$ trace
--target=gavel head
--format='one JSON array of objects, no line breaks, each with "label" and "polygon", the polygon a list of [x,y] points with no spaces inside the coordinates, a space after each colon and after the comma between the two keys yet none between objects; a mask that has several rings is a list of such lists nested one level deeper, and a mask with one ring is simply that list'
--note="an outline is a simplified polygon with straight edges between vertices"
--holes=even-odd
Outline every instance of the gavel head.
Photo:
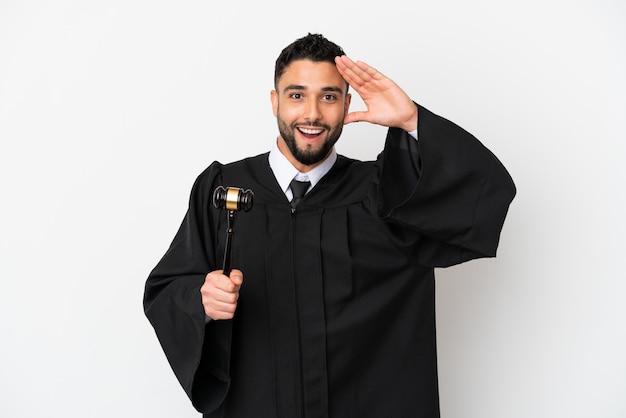
[{"label": "gavel head", "polygon": [[218,186],[213,193],[213,205],[219,209],[224,208],[231,211],[238,211],[242,210],[247,212],[252,208],[253,200],[253,193],[250,189],[244,190],[240,188]]}]

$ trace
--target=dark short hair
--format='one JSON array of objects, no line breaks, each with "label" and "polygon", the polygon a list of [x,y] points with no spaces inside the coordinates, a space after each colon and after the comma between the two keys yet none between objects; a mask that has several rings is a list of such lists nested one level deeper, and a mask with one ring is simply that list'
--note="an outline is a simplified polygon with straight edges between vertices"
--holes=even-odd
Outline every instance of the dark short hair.
[{"label": "dark short hair", "polygon": [[285,70],[293,61],[300,60],[310,60],[314,62],[327,62],[335,64],[335,57],[340,56],[345,54],[342,48],[336,44],[330,41],[320,34],[310,34],[298,39],[283,49],[276,61],[275,65],[274,82],[276,88],[278,86],[278,82]]}]

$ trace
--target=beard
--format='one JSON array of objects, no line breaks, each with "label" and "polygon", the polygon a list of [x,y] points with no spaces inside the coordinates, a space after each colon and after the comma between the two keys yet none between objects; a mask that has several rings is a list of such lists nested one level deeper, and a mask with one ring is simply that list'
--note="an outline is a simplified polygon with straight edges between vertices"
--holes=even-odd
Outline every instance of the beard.
[{"label": "beard", "polygon": [[279,117],[277,117],[279,132],[293,157],[300,163],[306,165],[313,165],[323,160],[329,153],[338,140],[342,132],[343,126],[343,122],[332,127],[325,124],[312,123],[306,126],[324,128],[327,132],[326,136],[323,140],[322,145],[319,149],[314,149],[311,144],[307,144],[305,149],[299,148],[296,142],[295,135],[296,126],[302,124],[293,123],[289,125]]}]

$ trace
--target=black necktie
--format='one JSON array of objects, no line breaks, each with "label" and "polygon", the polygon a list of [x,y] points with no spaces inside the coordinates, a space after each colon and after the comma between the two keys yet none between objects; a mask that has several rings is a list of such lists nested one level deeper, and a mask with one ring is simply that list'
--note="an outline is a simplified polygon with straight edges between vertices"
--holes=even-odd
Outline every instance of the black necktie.
[{"label": "black necktie", "polygon": [[291,203],[292,208],[296,208],[299,202],[302,198],[310,185],[310,181],[300,181],[293,179],[290,184],[290,186],[293,196]]}]

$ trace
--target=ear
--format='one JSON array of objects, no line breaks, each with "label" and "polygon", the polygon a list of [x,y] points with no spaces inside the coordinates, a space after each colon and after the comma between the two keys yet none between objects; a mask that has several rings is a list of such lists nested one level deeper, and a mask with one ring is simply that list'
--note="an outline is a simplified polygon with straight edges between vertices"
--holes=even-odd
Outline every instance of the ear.
[{"label": "ear", "polygon": [[348,114],[351,101],[352,95],[349,93],[347,93],[344,105],[344,113],[347,114]]},{"label": "ear", "polygon": [[277,90],[272,90],[270,94],[271,95],[271,99],[273,115],[276,117],[277,117],[278,113],[278,93],[275,91]]}]

